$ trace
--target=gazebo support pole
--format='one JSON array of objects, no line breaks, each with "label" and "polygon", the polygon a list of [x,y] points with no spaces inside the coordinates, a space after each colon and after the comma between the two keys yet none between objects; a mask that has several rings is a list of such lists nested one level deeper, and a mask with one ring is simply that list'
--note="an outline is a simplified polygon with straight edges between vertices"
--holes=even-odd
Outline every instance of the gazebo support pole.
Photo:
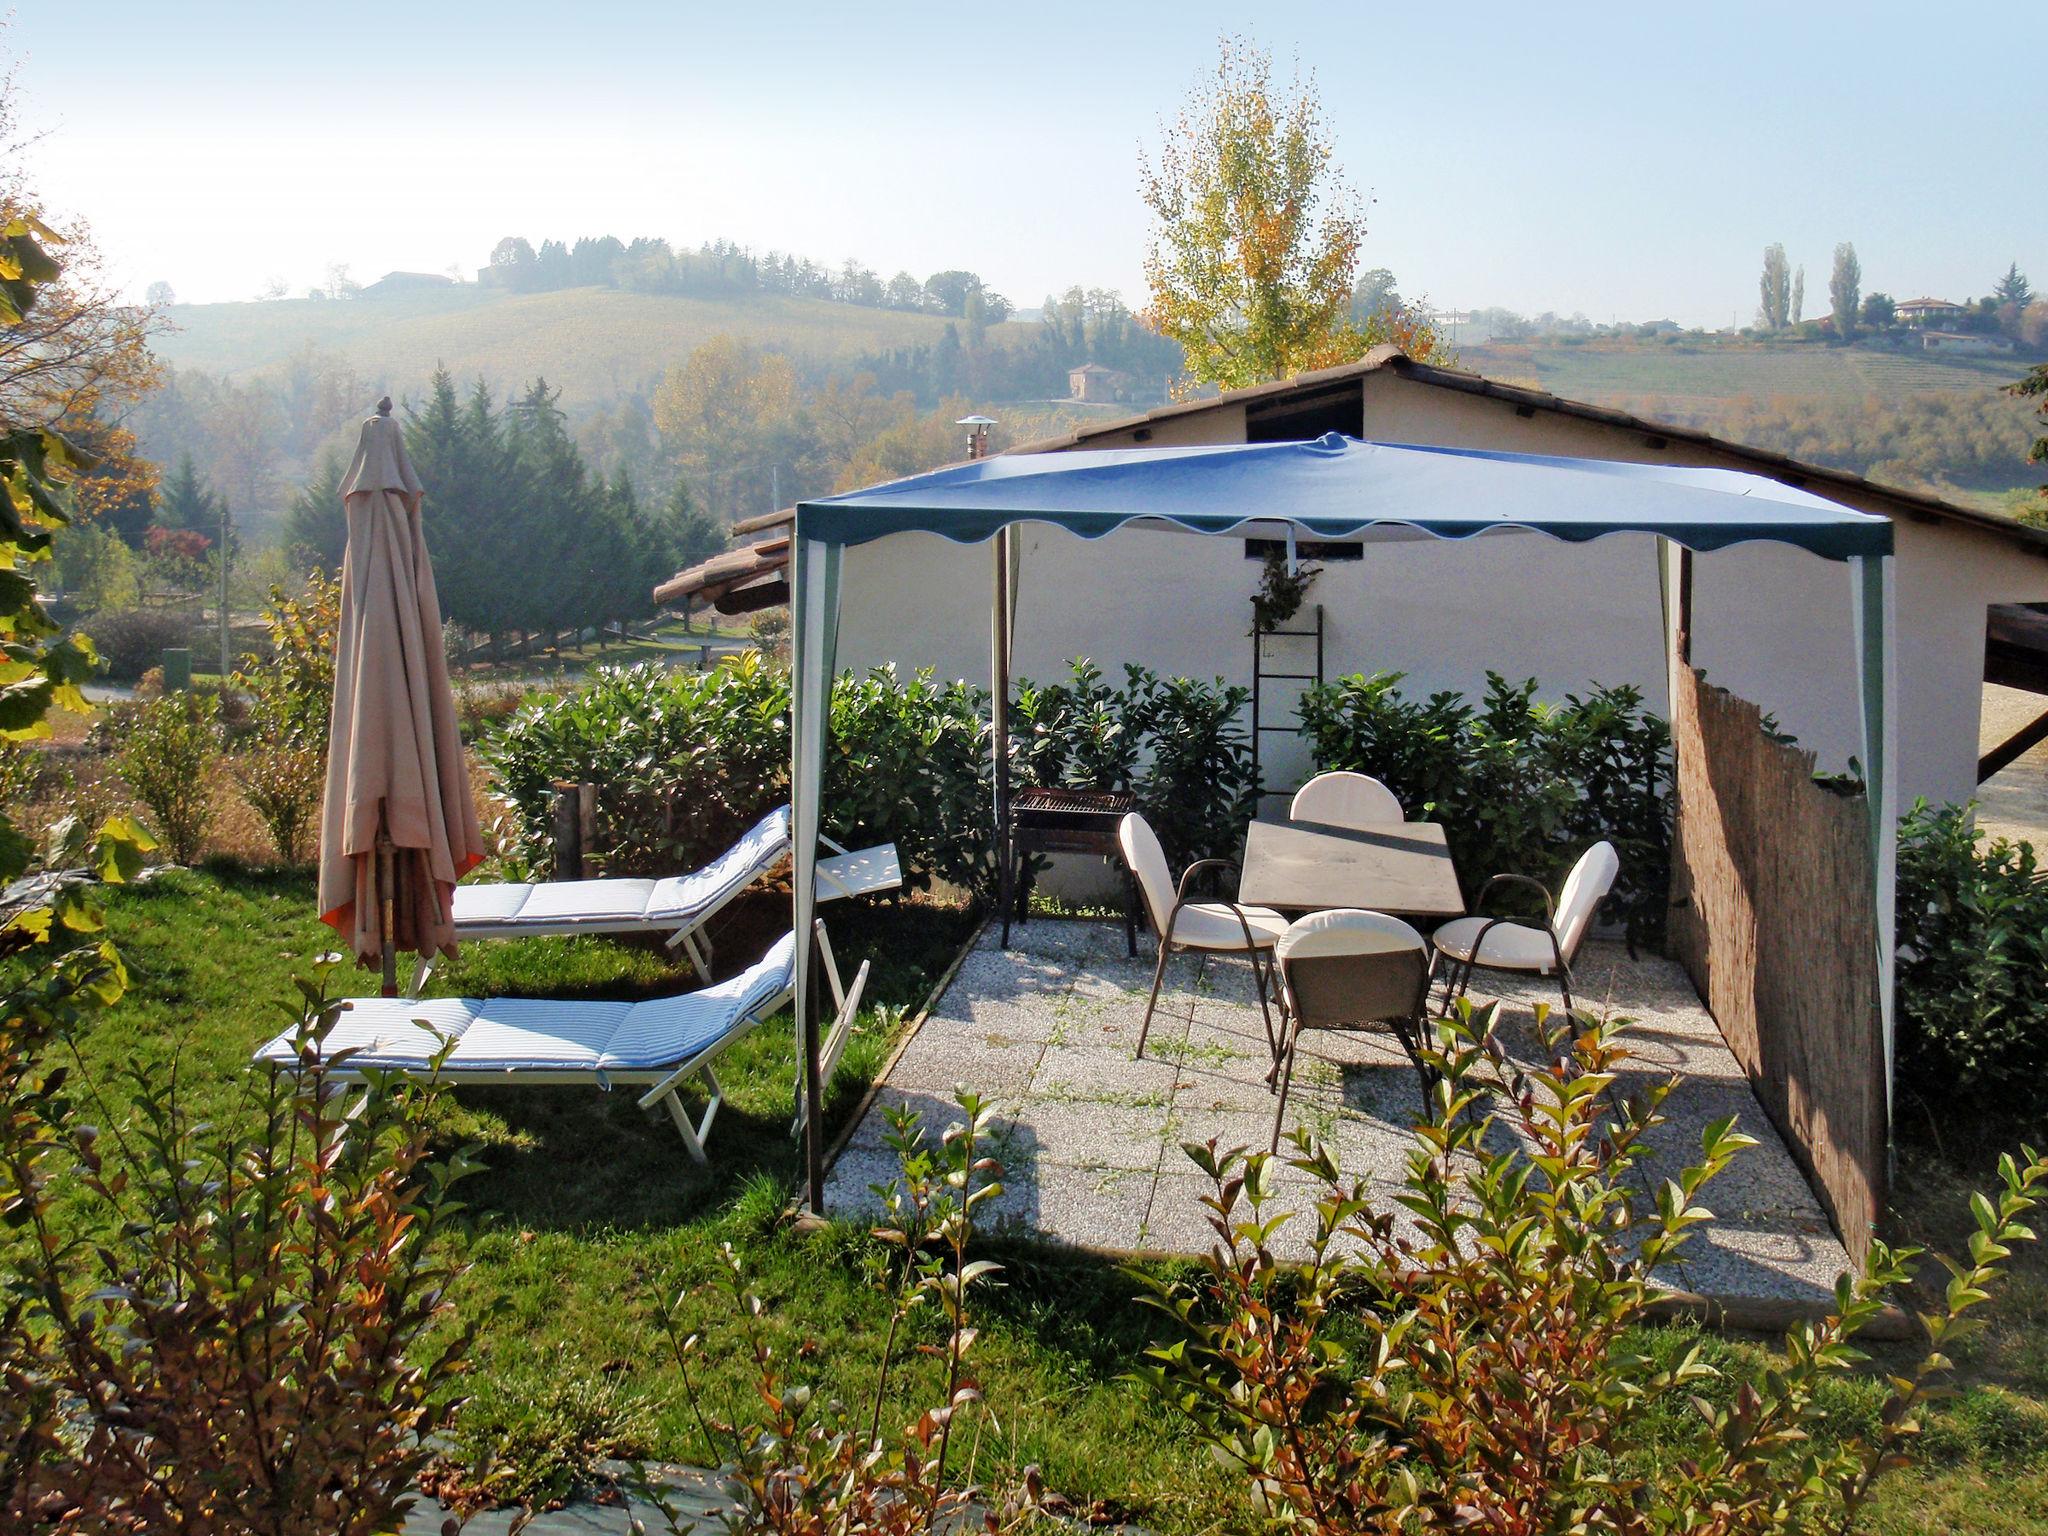
[{"label": "gazebo support pole", "polygon": [[1014,900],[1013,873],[1009,831],[1009,808],[1010,800],[1007,701],[1010,686],[1009,529],[1004,527],[995,534],[992,618],[991,709],[994,796],[994,846],[998,867],[996,884],[999,919],[1006,934]]},{"label": "gazebo support pole", "polygon": [[806,535],[800,510],[791,550],[792,614],[792,925],[796,943],[795,1008],[800,1049],[805,1136],[804,1157],[805,1205],[814,1216],[824,1214],[824,1090],[827,1085],[820,1049],[817,934],[815,927],[817,846],[821,829],[824,758],[834,666],[838,609],[839,549]]},{"label": "gazebo support pole", "polygon": [[1861,671],[1860,714],[1864,775],[1870,820],[1875,886],[1873,893],[1877,932],[1877,964],[1884,1074],[1884,1092],[1887,1152],[1894,1154],[1896,902],[1897,802],[1897,702],[1895,588],[1892,556],[1864,556],[1850,561],[1854,590],[1856,639]]}]

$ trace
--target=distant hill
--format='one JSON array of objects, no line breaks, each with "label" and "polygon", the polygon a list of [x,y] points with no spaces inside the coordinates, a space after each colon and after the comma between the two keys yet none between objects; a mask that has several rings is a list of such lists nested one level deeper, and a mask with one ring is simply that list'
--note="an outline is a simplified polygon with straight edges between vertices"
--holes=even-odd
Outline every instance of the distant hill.
[{"label": "distant hill", "polygon": [[[597,286],[523,295],[468,284],[344,300],[289,300],[174,306],[167,316],[176,329],[158,340],[155,351],[176,367],[240,377],[279,366],[309,342],[387,388],[409,389],[443,362],[462,380],[480,375],[502,390],[544,375],[576,401],[600,401],[650,383],[709,337],[728,332],[819,362],[849,360],[868,351],[936,342],[947,323],[944,318],[774,295],[715,299],[637,294]],[[1030,328],[1014,321],[991,332],[999,342]]]},{"label": "distant hill", "polygon": [[1768,399],[1775,396],[1881,397],[1887,399],[1929,391],[1988,392],[2021,376],[2030,364],[2014,356],[1943,356],[1871,347],[1777,346],[1736,343],[1660,344],[1551,343],[1487,344],[1460,347],[1460,366],[1500,381],[1530,385],[1563,397],[1592,403],[1633,406],[1650,414],[1693,419],[1737,398]]},{"label": "distant hill", "polygon": [[[528,294],[464,284],[344,300],[291,300],[176,306],[168,312],[175,330],[158,341],[156,351],[175,366],[237,377],[278,367],[309,342],[386,387],[410,388],[444,362],[462,379],[481,375],[502,391],[544,374],[572,400],[589,405],[646,386],[713,334],[733,333],[818,363],[847,361],[868,352],[936,342],[948,322],[938,317],[777,295],[718,298],[648,295],[595,286]],[[1533,385],[1562,396],[1696,419],[1731,399],[1781,396],[1892,397],[1927,391],[1988,391],[2017,377],[2028,364],[2014,357],[1946,357],[1862,347],[1537,342],[1460,346],[1461,366],[1496,379]],[[1036,329],[1033,318],[1017,318],[990,332],[998,343],[1021,339]]]}]

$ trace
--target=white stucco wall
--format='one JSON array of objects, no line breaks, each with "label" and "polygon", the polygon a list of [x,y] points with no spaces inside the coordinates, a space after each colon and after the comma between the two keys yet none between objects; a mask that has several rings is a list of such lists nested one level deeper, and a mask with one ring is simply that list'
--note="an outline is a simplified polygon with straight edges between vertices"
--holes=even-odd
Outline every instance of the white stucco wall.
[{"label": "white stucco wall", "polygon": [[[1662,654],[1654,540],[1630,536],[1573,548],[1536,535],[1498,535],[1453,546],[1432,540],[1372,545],[1360,561],[1327,564],[1309,596],[1325,610],[1325,676],[1383,669],[1404,670],[1417,697],[1444,688],[1479,695],[1489,666],[1510,677],[1555,680],[1554,694],[1596,681],[1638,683],[1662,709]],[[1251,683],[1250,598],[1261,569],[1238,539],[1131,530],[1094,542],[1045,526],[1023,529],[1014,666],[1017,676],[1052,680],[1077,656],[1091,657],[1114,680],[1128,661],[1166,673]],[[847,551],[840,651],[841,665],[933,666],[943,676],[988,684],[993,565],[990,545],[960,546],[931,535],[901,535]],[[1268,782],[1292,782],[1306,763],[1292,737],[1268,736]],[[1313,641],[1268,638],[1268,671],[1311,671]],[[1293,719],[1288,697],[1269,693],[1262,715],[1274,725]],[[1611,596],[1572,613],[1571,593],[1582,588]]]},{"label": "white stucco wall", "polygon": [[[1326,676],[1378,669],[1405,671],[1416,694],[1451,687],[1477,696],[1487,670],[1540,679],[1549,698],[1593,684],[1636,683],[1657,711],[1667,708],[1654,540],[1627,534],[1577,546],[1514,533],[1459,544],[1423,542],[1368,545],[1363,561],[1329,564],[1309,596],[1326,610]],[[1075,655],[1091,656],[1114,678],[1127,660],[1167,672],[1250,683],[1249,598],[1259,574],[1239,540],[1136,530],[1089,542],[1047,527],[1025,528],[1015,662],[1018,675],[1049,680]],[[1756,545],[1697,557],[1694,658],[1714,681],[1761,705],[1833,769],[1858,750],[1857,677],[1848,568],[1781,546]],[[1974,789],[1986,605],[2048,599],[2048,562],[1994,535],[1958,525],[1897,521],[1900,799],[1966,800]],[[847,552],[840,664],[932,666],[942,675],[987,683],[992,564],[989,546],[959,546],[930,535],[900,535]],[[1380,373],[1367,379],[1363,429],[1378,439],[1742,468],[1740,461],[1698,450],[1659,450],[1615,428],[1547,413],[1524,419],[1509,405]],[[1244,411],[1236,406],[1159,423],[1151,442],[1243,441]],[[1268,737],[1268,782],[1291,783],[1306,764],[1290,738]],[[1267,721],[1287,719],[1284,700],[1270,700]],[[1307,670],[1275,657],[1273,670]]]}]

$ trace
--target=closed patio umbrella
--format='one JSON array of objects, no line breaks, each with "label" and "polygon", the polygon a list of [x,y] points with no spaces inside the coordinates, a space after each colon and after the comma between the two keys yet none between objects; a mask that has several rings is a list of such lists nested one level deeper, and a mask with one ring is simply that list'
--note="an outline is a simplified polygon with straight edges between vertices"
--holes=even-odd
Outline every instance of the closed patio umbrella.
[{"label": "closed patio umbrella", "polygon": [[330,744],[322,817],[319,910],[363,963],[381,962],[386,995],[394,994],[396,951],[453,956],[452,891],[457,880],[484,857],[447,675],[436,587],[421,530],[421,490],[387,396],[362,428],[357,451],[343,486],[347,531]]}]

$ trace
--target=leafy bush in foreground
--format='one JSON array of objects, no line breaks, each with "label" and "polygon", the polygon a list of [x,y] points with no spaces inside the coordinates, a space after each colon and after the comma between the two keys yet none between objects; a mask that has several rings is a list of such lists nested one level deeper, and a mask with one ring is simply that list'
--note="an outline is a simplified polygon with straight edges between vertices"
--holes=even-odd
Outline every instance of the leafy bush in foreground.
[{"label": "leafy bush in foreground", "polygon": [[[1289,1165],[1314,1181],[1314,1237],[1305,1269],[1282,1267],[1271,1251],[1283,1163],[1263,1154],[1188,1148],[1214,1185],[1206,1204],[1218,1241],[1195,1284],[1143,1280],[1177,1337],[1150,1352],[1144,1378],[1185,1414],[1212,1451],[1250,1480],[1257,1510],[1271,1523],[1324,1536],[1425,1531],[1699,1533],[1710,1535],[1844,1529],[1883,1469],[1905,1461],[1920,1405],[1938,1393],[1948,1349],[1969,1335],[2012,1243],[2033,1237],[2021,1220],[2048,1185],[2048,1159],[2002,1160],[1998,1199],[1972,1198],[1976,1229],[1938,1308],[1921,1316],[1931,1350],[1911,1373],[1893,1376],[1874,1436],[1839,1435],[1818,1388],[1865,1358],[1849,1341],[1911,1275],[1917,1251],[1876,1244],[1862,1273],[1837,1281],[1834,1316],[1788,1334],[1785,1364],[1731,1394],[1717,1394],[1697,1344],[1669,1366],[1636,1355],[1625,1337],[1659,1289],[1652,1275],[1711,1214],[1698,1203],[1707,1183],[1749,1142],[1727,1119],[1704,1130],[1699,1163],[1663,1184],[1647,1212],[1631,1185],[1668,1082],[1629,1102],[1610,1120],[1604,1108],[1626,1054],[1619,1025],[1590,1024],[1573,1040],[1551,1035],[1552,1066],[1523,1077],[1494,1045],[1494,1017],[1461,1009],[1427,1058],[1442,1075],[1393,1202],[1344,1177],[1331,1154],[1300,1132]],[[1641,1469],[1630,1453],[1654,1422],[1662,1442],[1656,1466]]]},{"label": "leafy bush in foreground", "polygon": [[[996,1110],[965,1091],[957,1099],[964,1115],[932,1146],[911,1106],[889,1107],[887,1141],[900,1160],[900,1177],[875,1191],[885,1200],[887,1225],[876,1234],[892,1251],[890,1321],[867,1404],[824,1400],[791,1374],[800,1360],[779,1359],[759,1321],[766,1307],[748,1286],[729,1244],[724,1251],[727,1286],[752,1362],[758,1403],[743,1421],[721,1419],[695,1385],[701,1339],[681,1332],[670,1315],[671,1340],[702,1430],[713,1447],[730,1507],[720,1517],[731,1536],[815,1536],[822,1531],[905,1536],[979,1529],[991,1535],[1019,1528],[1032,1515],[1039,1490],[1035,1469],[1026,1469],[1021,1487],[992,1499],[973,1481],[985,1407],[968,1359],[979,1332],[973,1321],[975,1293],[1001,1266],[968,1256],[978,1206],[1002,1194],[1001,1167],[983,1151]],[[890,1374],[912,1352],[936,1358],[943,1378],[937,1400],[906,1427],[884,1427],[883,1417]],[[643,1476],[640,1488],[676,1536],[697,1526]],[[930,1324],[935,1319],[943,1342],[912,1343]]]},{"label": "leafy bush in foreground", "polygon": [[9,1263],[9,1305],[0,1318],[0,1427],[8,1432],[0,1460],[0,1526],[53,1532],[201,1531],[296,1536],[369,1536],[399,1528],[445,1418],[470,1332],[453,1326],[439,1236],[468,1157],[430,1158],[429,1123],[437,1089],[396,1075],[371,1074],[362,1095],[341,1093],[316,1045],[340,1011],[326,996],[322,981],[302,983],[301,1074],[275,1073],[257,1087],[247,1129],[194,1122],[180,1106],[176,1084],[133,1068],[134,1120],[102,1132],[82,1123],[61,1071],[17,1080],[0,1133],[0,1193],[27,1240]]},{"label": "leafy bush in foreground", "polygon": [[2039,1114],[2042,1077],[2048,1073],[2048,881],[2030,844],[1986,836],[1974,826],[1974,807],[1949,805],[1934,809],[1921,800],[1901,821],[1897,870],[1898,1080],[1920,1093],[1934,1087],[2003,1109]]}]

